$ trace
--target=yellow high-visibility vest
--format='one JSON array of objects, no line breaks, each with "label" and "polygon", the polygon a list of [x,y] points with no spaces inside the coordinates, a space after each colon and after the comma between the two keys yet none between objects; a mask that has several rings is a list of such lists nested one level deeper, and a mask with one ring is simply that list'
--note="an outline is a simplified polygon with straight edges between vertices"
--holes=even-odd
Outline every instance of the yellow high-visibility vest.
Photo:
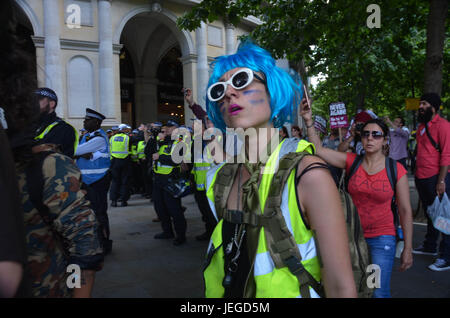
[{"label": "yellow high-visibility vest", "polygon": [[74,154],[76,153],[77,147],[79,143],[79,137],[78,132],[73,126],[66,122],[62,120],[57,120],[46,127],[39,135],[34,138],[36,140],[42,140],[50,131],[50,130],[61,122],[65,122],[66,123],[73,128],[74,132],[75,132],[74,149]]},{"label": "yellow high-visibility vest", "polygon": [[[265,228],[261,226],[256,254],[254,259],[253,276],[255,284],[255,297],[260,298],[300,298],[299,282],[296,276],[292,274],[287,267],[276,268],[270,252],[270,247],[266,245]],[[302,258],[301,262],[306,270],[319,282],[321,281],[320,265],[312,230],[307,228],[301,217],[296,198],[295,170],[292,170],[283,191],[281,209],[287,225],[293,235]],[[221,219],[214,230],[211,239],[207,255],[207,264],[204,268],[204,276],[206,297],[224,297],[225,290],[222,284],[225,276],[224,250],[222,233],[223,219]],[[271,155],[265,166],[265,171],[275,171],[282,156],[289,152],[299,152],[306,151],[314,154],[314,145],[304,140],[293,142],[292,138],[283,140],[277,148]],[[214,183],[223,164],[211,168],[207,175],[207,196],[213,213],[217,217],[214,201]],[[271,183],[274,173],[263,173],[259,189],[260,206],[264,209]],[[320,297],[314,290],[310,288],[311,297]]]},{"label": "yellow high-visibility vest", "polygon": [[128,157],[130,153],[129,152],[129,136],[124,133],[119,133],[111,137],[110,141],[111,157],[115,158],[124,159]]}]

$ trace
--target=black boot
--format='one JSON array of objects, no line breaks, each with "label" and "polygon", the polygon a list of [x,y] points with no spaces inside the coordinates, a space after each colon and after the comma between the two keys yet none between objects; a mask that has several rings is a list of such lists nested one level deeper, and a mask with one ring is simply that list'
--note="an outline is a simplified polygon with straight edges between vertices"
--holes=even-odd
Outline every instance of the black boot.
[{"label": "black boot", "polygon": [[163,232],[158,234],[157,234],[153,237],[156,239],[170,239],[174,237],[174,235],[170,233]]},{"label": "black boot", "polygon": [[186,238],[184,237],[177,237],[173,242],[173,243],[175,246],[179,246],[185,243],[186,242]]}]

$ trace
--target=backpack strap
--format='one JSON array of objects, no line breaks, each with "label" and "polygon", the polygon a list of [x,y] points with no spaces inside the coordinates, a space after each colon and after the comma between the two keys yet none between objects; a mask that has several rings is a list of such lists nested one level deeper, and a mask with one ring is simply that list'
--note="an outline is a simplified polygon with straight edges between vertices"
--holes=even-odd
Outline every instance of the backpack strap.
[{"label": "backpack strap", "polygon": [[350,179],[354,174],[357,170],[361,164],[363,160],[364,155],[357,155],[350,168],[348,172],[348,174],[345,178],[345,188],[348,193],[348,183]]},{"label": "backpack strap", "polygon": [[442,152],[442,151],[438,143],[432,138],[430,133],[429,132],[428,127],[428,123],[426,123],[425,126],[425,130],[428,137],[431,143],[436,150],[440,153]]},{"label": "backpack strap", "polygon": [[299,163],[305,156],[310,154],[304,152],[298,153],[293,152],[286,155],[280,160],[278,172],[274,175],[266,202],[263,217],[261,221],[264,226],[267,244],[276,268],[288,267],[291,273],[296,276],[299,282],[300,293],[303,298],[311,298],[309,287],[311,286],[322,298],[324,295],[323,288],[304,267],[301,262],[302,257],[299,252],[294,238],[287,226],[280,207],[282,198],[283,189],[292,170],[295,170]]},{"label": "backpack strap", "polygon": [[394,193],[391,203],[391,209],[393,214],[394,220],[394,225],[397,232],[397,230],[399,223],[399,219],[398,210],[396,202],[396,194],[397,172],[397,165],[396,161],[391,158],[387,157],[386,158],[385,165],[389,181]]},{"label": "backpack strap", "polygon": [[230,218],[229,222],[236,223],[230,220],[239,220],[241,216],[235,216],[227,212],[227,202],[233,183],[235,177],[239,167],[239,164],[225,163],[220,172],[217,176],[216,180],[214,184],[214,195],[215,205],[217,216],[219,220],[225,217]]},{"label": "backpack strap", "polygon": [[30,200],[33,205],[38,211],[40,215],[46,224],[50,226],[53,220],[51,220],[50,216],[50,212],[48,206],[43,203],[43,199],[44,181],[42,169],[43,167],[43,163],[47,156],[54,153],[53,151],[43,151],[36,154],[25,170],[26,180]]}]

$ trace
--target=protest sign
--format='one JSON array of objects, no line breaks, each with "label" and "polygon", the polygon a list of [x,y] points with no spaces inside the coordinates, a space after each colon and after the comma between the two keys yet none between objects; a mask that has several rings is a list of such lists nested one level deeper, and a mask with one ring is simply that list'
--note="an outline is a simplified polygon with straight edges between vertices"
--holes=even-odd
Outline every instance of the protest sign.
[{"label": "protest sign", "polygon": [[317,115],[315,116],[314,127],[317,129],[321,132],[325,134],[327,133],[327,120],[324,118],[320,116]]},{"label": "protest sign", "polygon": [[347,116],[345,104],[341,102],[336,102],[338,103],[330,103],[329,107],[330,109],[330,129],[348,127],[348,118]]}]

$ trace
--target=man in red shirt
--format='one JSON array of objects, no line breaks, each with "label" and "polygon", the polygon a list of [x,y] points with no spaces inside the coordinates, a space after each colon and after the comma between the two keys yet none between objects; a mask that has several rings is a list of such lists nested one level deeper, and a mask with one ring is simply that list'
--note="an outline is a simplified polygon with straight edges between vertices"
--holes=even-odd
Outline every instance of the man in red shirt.
[{"label": "man in red shirt", "polygon": [[[438,115],[439,108],[442,103],[440,97],[435,93],[428,93],[421,96],[418,114],[418,119],[420,123],[416,133],[417,145],[417,150],[415,180],[418,193],[425,209],[432,204],[437,194],[440,196],[446,192],[450,197],[450,175],[448,175],[448,171],[450,164],[450,123]],[[442,239],[439,249],[439,256],[435,263],[429,266],[429,270],[440,271],[450,270],[450,236],[444,234],[435,229],[430,218],[427,216],[428,220],[427,231],[424,242],[422,246],[413,250],[413,254],[438,255],[437,246],[437,241],[441,233]]]}]

